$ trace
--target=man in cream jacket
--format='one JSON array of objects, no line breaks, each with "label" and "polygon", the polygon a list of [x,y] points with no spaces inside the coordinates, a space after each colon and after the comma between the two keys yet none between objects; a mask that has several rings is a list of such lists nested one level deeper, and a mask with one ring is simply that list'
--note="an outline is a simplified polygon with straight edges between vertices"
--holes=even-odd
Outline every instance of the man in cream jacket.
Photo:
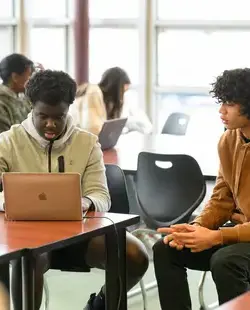
[{"label": "man in cream jacket", "polygon": [[[47,112],[44,105],[39,105],[34,108],[33,112],[29,114],[27,119],[20,125],[13,125],[10,130],[0,135],[0,171],[25,172],[59,172],[58,161],[58,157],[63,156],[65,165],[65,171],[70,172],[77,172],[81,174],[82,186],[82,205],[83,209],[87,210],[92,202],[96,211],[108,211],[110,206],[110,200],[106,182],[105,171],[103,160],[103,155],[96,136],[73,126],[73,118],[66,111],[60,110],[60,113],[67,113],[59,116],[60,125],[54,128],[52,122],[44,127],[44,118]],[[36,130],[38,125],[40,129],[40,133]]]},{"label": "man in cream jacket", "polygon": [[[69,107],[74,101],[76,90],[76,83],[69,75],[61,71],[44,70],[34,74],[26,85],[26,94],[32,104],[33,110],[22,124],[12,126],[10,130],[0,134],[0,172],[59,172],[58,157],[63,156],[65,163],[65,172],[75,172],[81,174],[82,194],[82,205],[83,211],[92,208],[98,211],[108,211],[110,207],[110,197],[108,191],[102,152],[96,136],[75,127],[72,118],[68,113]],[[43,255],[37,259],[35,274],[35,309],[39,309],[41,304],[43,283],[43,275],[49,268],[65,270],[88,270],[94,267],[104,269],[106,256],[105,236],[99,236],[88,241]],[[148,264],[147,254],[142,244],[133,235],[127,234],[127,262],[128,266],[127,285],[128,289],[136,285],[146,271]],[[20,291],[19,262],[16,262],[13,266],[12,289],[15,297],[14,304],[14,310],[21,309],[20,299],[17,295]],[[98,295],[92,293],[85,309],[90,310],[105,309],[105,288],[103,287]],[[0,267],[0,279],[8,287],[8,267]]]}]

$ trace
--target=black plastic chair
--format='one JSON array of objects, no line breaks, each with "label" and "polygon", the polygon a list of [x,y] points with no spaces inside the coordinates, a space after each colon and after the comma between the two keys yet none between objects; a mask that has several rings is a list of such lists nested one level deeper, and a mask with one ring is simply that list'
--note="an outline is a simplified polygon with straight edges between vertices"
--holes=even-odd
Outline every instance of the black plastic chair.
[{"label": "black plastic chair", "polygon": [[170,114],[162,130],[162,134],[182,135],[185,135],[186,133],[187,127],[189,123],[190,119],[190,116],[184,113],[181,113],[178,112]]},{"label": "black plastic chair", "polygon": [[[147,227],[138,229],[133,233],[142,240],[147,247],[151,248],[156,239],[162,237],[157,234],[156,229],[160,227],[167,227],[173,224],[188,222],[193,212],[201,203],[206,193],[206,184],[200,168],[195,159],[187,155],[169,155],[157,154],[145,152],[141,152],[138,157],[138,163],[136,179],[136,185],[138,204],[140,211],[140,215]],[[154,281],[146,285],[146,291],[156,287],[158,282]]]},{"label": "black plastic chair", "polygon": [[[166,227],[176,223],[187,222],[193,212],[201,204],[206,192],[206,184],[199,165],[193,157],[186,155],[170,155],[156,154],[145,152],[139,153],[136,181],[137,195],[142,218],[149,228],[155,229],[162,227]],[[162,167],[163,166],[168,166],[168,168]]]},{"label": "black plastic chair", "polygon": [[119,166],[111,164],[107,164],[105,165],[106,169],[106,174],[109,191],[111,199],[111,207],[109,211],[110,212],[114,213],[118,213],[129,214],[129,202],[127,192],[126,183],[124,174],[122,170]]},{"label": "black plastic chair", "polygon": [[192,214],[202,201],[206,193],[206,184],[200,168],[196,160],[192,157],[188,155],[170,155],[141,152],[138,157],[138,165],[136,179],[136,187],[139,209],[140,207],[140,214],[147,227],[154,230],[160,227],[167,227],[177,223],[188,222]]}]

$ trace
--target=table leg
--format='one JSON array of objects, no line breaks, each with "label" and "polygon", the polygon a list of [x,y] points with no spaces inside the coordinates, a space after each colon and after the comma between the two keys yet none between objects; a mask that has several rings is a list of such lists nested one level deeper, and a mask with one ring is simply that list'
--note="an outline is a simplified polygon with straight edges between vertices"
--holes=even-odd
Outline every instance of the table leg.
[{"label": "table leg", "polygon": [[106,310],[127,310],[127,301],[126,278],[126,228],[118,229],[117,230],[118,237],[114,231],[106,235],[106,245],[107,249],[106,266]]},{"label": "table leg", "polygon": [[22,281],[22,275],[21,258],[18,259],[10,261],[9,268],[9,280],[10,286],[9,284],[10,290],[10,298],[12,306],[12,308],[22,309],[23,298],[22,295],[23,286]]},{"label": "table leg", "polygon": [[29,255],[25,255],[22,259],[22,270],[23,290],[23,309],[26,310],[35,310],[35,258],[31,255],[27,254]]}]

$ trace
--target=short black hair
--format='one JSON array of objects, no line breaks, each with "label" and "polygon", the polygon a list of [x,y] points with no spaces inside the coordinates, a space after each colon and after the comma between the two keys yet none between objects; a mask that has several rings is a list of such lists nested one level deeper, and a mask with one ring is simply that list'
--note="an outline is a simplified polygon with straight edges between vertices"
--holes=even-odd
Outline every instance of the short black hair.
[{"label": "short black hair", "polygon": [[250,68],[239,68],[237,69],[229,70],[225,70],[222,74],[217,77],[215,82],[212,85],[212,89],[210,92],[212,95],[212,97],[217,99],[218,103],[235,103],[240,105],[240,110],[242,115],[245,115],[250,120]]},{"label": "short black hair", "polygon": [[67,103],[68,105],[72,104],[75,98],[76,90],[77,86],[75,81],[66,73],[62,71],[44,70],[33,74],[29,80],[26,84],[25,89],[25,93],[33,106],[39,101],[49,105],[56,105],[62,102]]},{"label": "short black hair", "polygon": [[14,53],[7,56],[1,60],[0,65],[0,77],[5,85],[6,84],[8,83],[10,78],[11,78],[12,73],[23,74],[26,70],[28,67],[32,67],[33,70],[33,62],[25,56],[21,54],[15,53]]}]

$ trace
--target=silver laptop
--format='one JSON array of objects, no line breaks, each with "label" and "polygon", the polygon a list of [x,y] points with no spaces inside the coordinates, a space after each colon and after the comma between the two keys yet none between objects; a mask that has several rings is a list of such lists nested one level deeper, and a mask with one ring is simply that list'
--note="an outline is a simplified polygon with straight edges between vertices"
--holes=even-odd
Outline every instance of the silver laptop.
[{"label": "silver laptop", "polygon": [[101,145],[102,150],[113,148],[116,144],[118,140],[127,121],[127,118],[121,118],[117,119],[114,119],[105,121],[102,128],[100,133],[99,134],[99,141]]},{"label": "silver laptop", "polygon": [[77,173],[3,173],[2,177],[5,205],[5,215],[7,220],[53,220],[57,221],[68,220],[82,220],[81,191],[81,176]]}]

